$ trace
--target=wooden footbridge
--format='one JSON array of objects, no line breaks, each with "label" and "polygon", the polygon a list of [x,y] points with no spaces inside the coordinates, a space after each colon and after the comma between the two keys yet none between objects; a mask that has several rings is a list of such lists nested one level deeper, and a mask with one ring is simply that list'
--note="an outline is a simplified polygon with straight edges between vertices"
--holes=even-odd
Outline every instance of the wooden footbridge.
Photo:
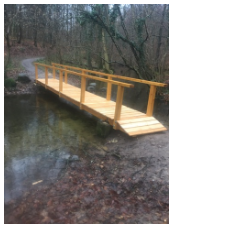
[{"label": "wooden footbridge", "polygon": [[[167,130],[159,121],[152,116],[156,91],[156,86],[165,87],[166,84],[131,78],[123,76],[108,74],[80,68],[54,63],[51,65],[47,65],[39,63],[35,63],[36,82],[54,93],[80,107],[81,110],[84,110],[99,118],[108,122],[115,130],[120,130],[129,135],[132,136],[157,132]],[[147,84],[150,85],[150,89],[147,108],[147,112],[143,113],[128,107],[122,104],[124,92],[124,88],[134,88],[133,84],[126,83],[114,80],[112,79],[120,79]],[[90,92],[86,91],[86,79],[91,79],[101,81],[107,83],[106,98],[94,94]],[[68,74],[82,77],[81,78],[81,88],[72,85],[68,83]],[[112,85],[117,85],[118,87],[116,101],[112,101],[111,98]],[[45,78],[38,78],[38,66],[44,67],[45,71]],[[56,71],[59,72],[58,80],[56,76]]]}]

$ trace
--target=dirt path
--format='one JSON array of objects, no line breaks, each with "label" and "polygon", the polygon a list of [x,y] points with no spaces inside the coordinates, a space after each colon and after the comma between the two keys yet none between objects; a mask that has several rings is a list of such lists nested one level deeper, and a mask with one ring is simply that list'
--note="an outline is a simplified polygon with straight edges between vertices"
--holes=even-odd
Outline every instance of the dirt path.
[{"label": "dirt path", "polygon": [[[13,79],[18,82],[17,83],[16,88],[8,88],[4,87],[4,96],[18,95],[21,94],[32,94],[43,93],[43,91],[38,88],[34,82],[35,82],[35,67],[33,63],[34,62],[39,59],[41,59],[44,57],[36,57],[32,58],[22,59],[21,64],[25,69],[18,72],[14,73],[8,77]],[[18,79],[18,73],[26,73],[26,75],[32,80],[28,83],[24,83],[17,81]],[[40,70],[38,67],[38,72],[39,78],[45,78],[45,74],[43,70]]]},{"label": "dirt path", "polygon": [[[35,79],[35,68],[33,64],[33,62],[34,62],[39,59],[43,58],[45,57],[37,57],[35,58],[31,58],[22,60],[21,65],[22,63],[22,65],[26,70],[30,78],[33,80]],[[44,73],[42,70],[38,69],[38,71],[39,77],[43,77],[42,76],[44,77]]]}]

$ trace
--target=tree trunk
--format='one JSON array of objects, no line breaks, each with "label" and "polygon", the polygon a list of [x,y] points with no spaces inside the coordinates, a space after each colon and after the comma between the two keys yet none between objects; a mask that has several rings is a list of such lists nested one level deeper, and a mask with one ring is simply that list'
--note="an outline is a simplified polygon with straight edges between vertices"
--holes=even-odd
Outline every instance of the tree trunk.
[{"label": "tree trunk", "polygon": [[160,50],[162,42],[161,43],[162,36],[161,38],[162,34],[163,26],[165,14],[167,5],[165,3],[164,5],[162,15],[160,27],[159,32],[158,40],[158,44],[156,54],[155,60],[156,64],[156,69],[158,72],[159,68],[159,62]]},{"label": "tree trunk", "polygon": [[101,42],[98,41],[102,40],[102,28],[100,26],[96,25],[96,30],[98,31],[98,35],[97,48],[97,52],[98,54],[96,60],[97,58],[97,65],[98,69],[102,69],[103,68],[102,57],[102,47]]},{"label": "tree trunk", "polygon": [[37,8],[35,8],[34,23],[34,27],[33,30],[34,28],[33,32],[34,46],[37,47]]},{"label": "tree trunk", "polygon": [[9,32],[9,28],[7,29],[6,38],[7,44],[7,48],[10,48],[10,43]]},{"label": "tree trunk", "polygon": [[20,44],[22,39],[22,7],[20,4],[19,9],[19,26],[17,38],[17,43]]},{"label": "tree trunk", "polygon": [[90,69],[92,69],[92,62],[91,55],[91,51],[92,45],[91,47],[92,31],[92,25],[91,23],[87,23],[86,28],[87,32],[86,30],[86,42],[87,50],[86,48],[87,52],[86,50],[87,54],[87,67]]},{"label": "tree trunk", "polygon": [[37,29],[34,29],[34,46],[37,47]]},{"label": "tree trunk", "polygon": [[105,34],[104,29],[102,29],[102,41],[103,47],[104,61],[104,67],[107,72],[110,73],[109,60],[107,49],[106,45]]}]

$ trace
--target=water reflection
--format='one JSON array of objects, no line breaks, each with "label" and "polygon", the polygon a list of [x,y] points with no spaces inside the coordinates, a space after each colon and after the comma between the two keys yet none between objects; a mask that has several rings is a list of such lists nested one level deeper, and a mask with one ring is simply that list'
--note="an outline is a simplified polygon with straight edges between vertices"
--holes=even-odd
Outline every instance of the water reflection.
[{"label": "water reflection", "polygon": [[65,169],[70,158],[76,154],[83,157],[82,152],[89,142],[95,145],[99,143],[99,139],[95,137],[95,121],[86,117],[76,110],[60,101],[57,97],[48,95],[24,95],[17,97],[5,97],[4,106],[4,178],[5,182],[4,187],[4,195],[5,202],[19,197],[32,187],[37,187],[38,185],[50,183],[57,180]]}]

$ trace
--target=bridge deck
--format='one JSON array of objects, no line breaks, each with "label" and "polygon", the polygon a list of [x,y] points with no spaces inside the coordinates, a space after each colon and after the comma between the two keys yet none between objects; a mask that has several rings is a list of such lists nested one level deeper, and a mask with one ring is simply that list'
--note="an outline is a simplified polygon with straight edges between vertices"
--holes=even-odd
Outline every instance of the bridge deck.
[{"label": "bridge deck", "polygon": [[63,87],[61,92],[59,92],[59,79],[49,78],[47,86],[45,83],[45,79],[37,79],[36,82],[44,87],[49,90],[57,94],[61,97],[69,101],[78,106],[82,109],[103,120],[107,120],[109,124],[131,136],[145,134],[167,130],[161,123],[152,116],[148,116],[144,113],[138,111],[128,107],[122,104],[120,119],[114,123],[114,118],[115,112],[116,102],[112,101],[89,92],[85,90],[85,99],[83,103],[80,102],[81,90],[80,88],[70,85],[71,84],[62,83]]}]

